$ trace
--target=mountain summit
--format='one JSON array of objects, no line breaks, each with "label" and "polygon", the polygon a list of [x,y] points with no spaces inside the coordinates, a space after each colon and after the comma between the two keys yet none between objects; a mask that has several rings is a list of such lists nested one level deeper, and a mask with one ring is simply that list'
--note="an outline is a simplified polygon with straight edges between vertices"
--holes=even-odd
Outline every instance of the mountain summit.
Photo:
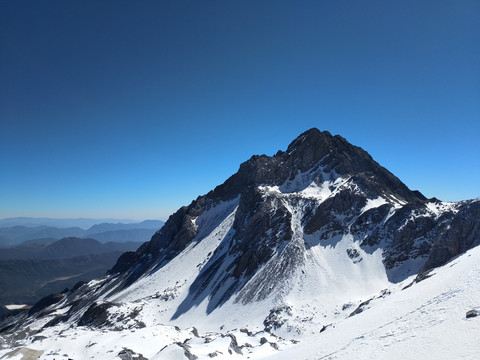
[{"label": "mountain summit", "polygon": [[233,297],[242,303],[262,300],[283,289],[294,273],[301,270],[308,271],[308,254],[311,249],[326,243],[346,242],[344,255],[355,264],[380,249],[387,277],[396,283],[417,272],[425,265],[434,262],[437,266],[456,254],[455,250],[442,261],[429,260],[431,251],[445,232],[452,232],[451,226],[456,213],[468,204],[443,203],[433,199],[428,201],[419,191],[412,191],[390,172],[375,162],[366,151],[349,143],[343,138],[314,128],[303,133],[290,144],[285,152],[280,150],[275,156],[256,155],[240,165],[239,171],[206,195],[200,197],[171,216],[163,228],[136,252],[124,254],[110,273],[122,284],[117,288],[125,288],[144,275],[162,267],[183,252],[194,247],[212,235],[212,231],[228,220],[227,231],[217,235],[218,246],[209,254],[189,289],[188,296],[175,313],[174,318],[208,298],[208,313]]},{"label": "mountain summit", "polygon": [[[455,206],[428,200],[418,191],[411,191],[396,177],[373,160],[369,154],[362,149],[352,145],[340,136],[332,136],[329,132],[312,129],[302,134],[290,144],[285,152],[280,151],[274,156],[254,156],[240,166],[239,170],[223,184],[173,214],[162,229],[154,235],[151,241],[136,252],[125,254],[113,269],[112,273],[127,273],[127,285],[155,267],[172,259],[193,243],[199,242],[223,217],[204,219],[218,207],[235,213],[229,234],[222,243],[223,253],[218,249],[200,273],[192,289],[195,297],[214,277],[220,285],[229,278],[236,279],[228,289],[218,286],[213,289],[213,296],[220,303],[241,290],[255,273],[275,256],[274,262],[296,259],[295,264],[278,266],[284,272],[288,272],[299,266],[305,246],[303,235],[316,235],[318,240],[347,235],[351,235],[361,245],[372,247],[382,244],[386,254],[385,262],[392,277],[398,277],[393,271],[404,262],[421,257],[425,260],[434,241],[423,236],[438,225],[433,219],[416,231],[408,231],[410,224],[404,231],[400,229],[412,213],[417,212],[430,220],[440,205],[452,218]],[[282,282],[285,274],[271,273],[263,278],[275,277],[275,282]],[[418,271],[420,262],[416,261],[417,266],[399,276],[404,277]],[[268,292],[262,291],[252,298],[265,297]],[[256,283],[254,287],[258,290],[263,285]],[[231,262],[227,266],[225,259],[227,255]],[[249,297],[245,295],[240,297],[246,301]],[[421,216],[414,222],[423,221]],[[422,237],[421,244],[417,242]]]},{"label": "mountain summit", "polygon": [[[45,328],[69,324],[99,328],[129,329],[170,324],[177,326],[196,326],[202,330],[235,329],[242,326],[288,337],[316,327],[324,330],[326,326],[362,312],[373,299],[383,298],[412,276],[417,275],[417,281],[426,277],[430,269],[443,265],[453,257],[480,244],[480,199],[454,203],[442,202],[436,199],[426,199],[419,191],[412,191],[362,149],[352,145],[340,136],[312,129],[298,136],[285,151],[279,151],[273,156],[254,156],[240,165],[238,172],[211,191],[178,210],[152,238],[135,252],[124,253],[106,277],[82,286],[55,299],[56,305],[49,304],[40,314],[48,319]],[[229,351],[237,349],[232,337]]]}]

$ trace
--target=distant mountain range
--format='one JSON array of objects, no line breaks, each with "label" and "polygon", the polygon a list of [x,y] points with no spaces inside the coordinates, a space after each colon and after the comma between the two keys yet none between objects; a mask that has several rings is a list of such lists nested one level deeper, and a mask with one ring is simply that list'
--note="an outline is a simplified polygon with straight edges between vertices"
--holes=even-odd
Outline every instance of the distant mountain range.
[{"label": "distant mountain range", "polygon": [[138,242],[114,242],[102,243],[94,239],[88,238],[67,237],[53,242],[27,242],[17,246],[0,249],[0,260],[23,259],[49,260],[70,258],[79,256],[108,253],[118,251],[122,252],[135,250],[142,244]]},{"label": "distant mountain range", "polygon": [[0,219],[0,227],[23,226],[31,227],[44,226],[61,228],[78,227],[83,229],[87,229],[97,224],[104,223],[121,223],[125,224],[138,223],[138,221],[129,219],[124,219],[104,218],[100,219],[86,218],[45,218],[23,217],[15,217],[9,218]]},{"label": "distant mountain range", "polygon": [[[129,241],[136,242],[143,242],[148,241],[155,232],[163,226],[163,221],[157,220],[147,220],[137,223],[106,223],[94,224],[86,230],[78,226],[74,227],[59,227],[44,225],[47,223],[61,223],[65,220],[62,224],[71,223],[75,220],[84,220],[82,219],[44,219],[24,218],[16,218],[14,219],[6,219],[0,220],[0,247],[5,247],[17,245],[27,241],[37,240],[43,242],[49,242],[67,237],[93,238],[101,242],[125,242]],[[5,226],[5,224],[13,224],[17,222],[17,225]],[[19,221],[23,219],[23,222]]]},{"label": "distant mountain range", "polygon": [[67,287],[72,288],[78,281],[87,281],[104,274],[111,267],[122,252],[136,250],[141,243],[135,242],[117,242],[101,243],[95,239],[70,237],[51,242],[28,242],[18,246],[0,249],[0,306],[13,303],[32,304],[42,297],[52,293],[61,291]]},{"label": "distant mountain range", "polygon": [[[0,220],[0,306],[12,303],[21,303],[32,304],[40,298],[49,294],[61,291],[67,287],[72,287],[79,281],[88,281],[94,278],[105,274],[108,269],[112,267],[117,259],[123,252],[136,250],[143,243],[150,240],[153,234],[165,224],[159,220],[148,220],[141,222],[113,223],[107,222],[98,223],[99,219],[50,219],[28,218],[11,218]],[[86,225],[90,225],[87,229],[81,228]]]}]

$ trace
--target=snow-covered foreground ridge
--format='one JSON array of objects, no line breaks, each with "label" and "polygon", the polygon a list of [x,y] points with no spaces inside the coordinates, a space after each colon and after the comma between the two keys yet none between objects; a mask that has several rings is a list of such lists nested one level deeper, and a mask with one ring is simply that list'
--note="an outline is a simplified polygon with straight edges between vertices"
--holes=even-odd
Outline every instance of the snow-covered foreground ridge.
[{"label": "snow-covered foreground ridge", "polygon": [[[46,328],[38,334],[26,338],[15,345],[19,348],[29,348],[41,352],[39,359],[128,359],[125,354],[130,353],[135,360],[139,354],[148,359],[196,359],[224,358],[267,359],[360,359],[373,357],[379,359],[476,359],[480,353],[480,318],[465,318],[466,311],[473,309],[480,310],[480,247],[476,247],[442,267],[435,269],[429,278],[406,288],[412,279],[391,286],[372,298],[361,313],[350,317],[346,316],[358,306],[358,299],[352,299],[351,306],[329,324],[325,321],[326,327],[320,327],[314,319],[301,319],[304,329],[302,334],[285,332],[284,337],[276,336],[263,330],[242,328],[202,332],[193,327],[183,328],[158,324],[140,328],[100,329],[89,327],[74,327],[67,325]],[[0,353],[0,358],[23,359],[20,357],[9,357],[10,349],[2,349]],[[43,325],[40,320],[32,324],[32,330]],[[282,313],[289,321],[295,317],[287,312]],[[312,312],[312,316],[322,318],[319,310]],[[248,317],[248,311],[243,314]]]},{"label": "snow-covered foreground ridge", "polygon": [[[41,351],[40,359],[73,358],[125,359],[266,358],[363,358],[362,354],[388,358],[401,354],[418,354],[437,343],[425,332],[430,326],[443,341],[437,348],[444,349],[447,343],[464,336],[460,324],[465,324],[472,334],[478,333],[480,321],[465,319],[465,312],[479,305],[468,301],[480,298],[475,278],[478,273],[478,245],[480,241],[480,199],[456,203],[448,203],[426,197],[408,188],[361,149],[349,144],[345,139],[312,129],[298,137],[286,150],[273,156],[255,156],[241,165],[238,172],[217,188],[178,210],[156,234],[136,251],[122,255],[108,276],[42,300],[28,312],[21,311],[0,321],[0,356],[22,356],[11,351],[27,348]],[[470,355],[476,346],[462,341],[466,348],[457,354]],[[413,326],[418,336],[408,331]],[[460,255],[453,263],[444,264]]]}]

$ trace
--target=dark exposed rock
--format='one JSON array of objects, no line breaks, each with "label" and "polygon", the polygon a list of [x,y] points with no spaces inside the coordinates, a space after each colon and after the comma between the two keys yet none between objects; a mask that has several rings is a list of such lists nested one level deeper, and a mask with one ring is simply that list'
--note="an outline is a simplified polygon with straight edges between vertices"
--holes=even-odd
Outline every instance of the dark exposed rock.
[{"label": "dark exposed rock", "polygon": [[[348,189],[340,191],[336,196],[327,199],[319,205],[311,219],[307,223],[305,227],[305,231],[307,234],[311,234],[323,228],[326,236],[333,232],[338,232],[340,235],[344,230],[346,233],[346,226],[366,204],[366,198],[362,195],[357,195]],[[350,214],[346,217],[338,216],[343,214]]]},{"label": "dark exposed rock", "polygon": [[[242,195],[234,225],[235,233],[232,246],[229,252],[231,254],[241,254],[230,266],[227,270],[232,269],[232,275],[238,278],[243,274],[250,276],[257,270],[259,266],[265,263],[282,243],[292,238],[291,221],[291,215],[282,204],[273,199],[264,200],[258,190],[253,190],[248,192],[246,201]],[[268,230],[272,228],[276,230],[275,234],[267,235]],[[271,202],[276,202],[275,207]],[[273,213],[271,209],[275,209]]]},{"label": "dark exposed rock", "polygon": [[439,235],[438,240],[434,245],[427,261],[419,273],[424,273],[431,269],[442,265],[454,257],[476,246],[480,245],[480,200],[465,202],[448,226],[445,226],[443,231]]},{"label": "dark exposed rock", "polygon": [[80,281],[76,283],[73,287],[71,291],[74,292],[81,288],[81,287],[87,283],[88,282],[82,281]]},{"label": "dark exposed rock", "polygon": [[4,314],[0,316],[0,334],[3,334],[11,332],[20,326],[25,320],[28,314],[28,309],[17,309],[15,310],[11,310]]},{"label": "dark exposed rock", "polygon": [[138,354],[134,352],[134,351],[127,348],[124,348],[123,350],[119,352],[117,356],[122,360],[149,360],[142,355],[143,354]]},{"label": "dark exposed rock", "polygon": [[188,360],[197,360],[198,358],[197,356],[192,353],[191,354],[191,349],[189,345],[185,343],[177,342],[176,344],[184,350],[184,354]]},{"label": "dark exposed rock", "polygon": [[252,332],[245,328],[241,328],[240,331],[241,332],[246,334],[251,337],[251,336],[255,336],[254,335]]},{"label": "dark exposed rock", "polygon": [[265,327],[265,331],[269,332],[273,330],[278,330],[287,320],[292,314],[291,310],[292,310],[290,306],[283,306],[272,309],[269,314],[266,318],[263,323]]},{"label": "dark exposed rock", "polygon": [[231,350],[240,355],[243,355],[241,348],[241,347],[238,346],[238,343],[235,336],[232,334],[228,334],[228,335],[231,339],[230,345],[229,346],[229,350]]},{"label": "dark exposed rock", "polygon": [[109,302],[99,303],[93,303],[87,310],[80,319],[78,323],[79,326],[88,326],[99,327],[110,324],[108,320],[109,312],[108,314],[108,309],[117,305],[113,303]]},{"label": "dark exposed rock", "polygon": [[198,338],[199,336],[199,334],[197,328],[193,327],[191,332],[192,332],[193,335]]},{"label": "dark exposed rock", "polygon": [[[199,215],[208,207],[219,202],[233,199],[241,194],[239,208],[234,227],[238,232],[252,233],[243,225],[263,224],[267,226],[267,222],[254,218],[264,206],[262,196],[255,187],[262,184],[280,185],[294,178],[296,174],[310,171],[316,167],[323,166],[326,173],[334,171],[339,176],[352,176],[351,180],[364,190],[366,195],[382,193],[389,195],[393,194],[402,200],[422,201],[426,199],[420,194],[411,191],[393,175],[374,161],[365,151],[348,143],[344,138],[314,129],[311,129],[302,134],[290,144],[286,152],[279,151],[273,158],[265,155],[253,157],[241,165],[239,171],[206,195],[200,197],[187,207],[183,207],[170,217],[165,225],[153,236],[151,241],[137,250],[136,257],[131,254],[123,256],[111,272],[124,271],[132,266],[145,254],[158,255],[160,251],[173,255],[184,249],[186,245],[195,237],[196,231],[191,219]],[[333,207],[339,214],[353,206],[359,208],[365,204],[365,197],[354,196],[351,192],[346,191],[330,199],[328,203],[315,211],[316,215],[306,226],[306,232],[311,233],[326,223],[323,215]],[[333,224],[332,227],[340,229],[342,224]],[[236,271],[236,275],[242,272],[242,266]],[[273,220],[275,216],[271,216],[266,220]],[[245,236],[236,235],[239,240]],[[249,242],[255,240],[248,238]]]},{"label": "dark exposed rock", "polygon": [[470,310],[466,312],[466,318],[471,318],[476,317],[480,314],[479,313],[478,311],[473,309],[474,310]]},{"label": "dark exposed rock", "polygon": [[29,314],[30,316],[41,311],[50,306],[57,303],[66,297],[65,296],[64,294],[60,293],[61,294],[51,294],[45,297],[40,300],[29,310]]},{"label": "dark exposed rock", "polygon": [[331,327],[331,324],[327,324],[329,325],[323,325],[319,332],[321,333],[325,331],[330,325]]},{"label": "dark exposed rock", "polygon": [[360,257],[360,254],[357,249],[347,249],[346,251],[348,256],[349,256],[350,259],[356,259]]},{"label": "dark exposed rock", "polygon": [[33,342],[40,341],[42,341],[48,338],[45,336],[43,336],[39,335],[41,336],[36,336],[33,338]]},{"label": "dark exposed rock", "polygon": [[108,273],[111,274],[119,273],[124,272],[131,268],[139,259],[138,253],[131,251],[122,254],[119,258],[114,266]]},{"label": "dark exposed rock", "polygon": [[390,204],[385,204],[375,208],[370,209],[364,212],[359,216],[355,219],[350,228],[351,234],[355,236],[360,236],[373,230],[373,233],[365,239],[367,240],[362,243],[362,246],[367,246],[365,245],[373,246],[377,244],[379,239],[378,228],[378,224],[382,224],[383,220],[388,216],[389,212],[393,210],[393,206]]},{"label": "dark exposed rock", "polygon": [[271,342],[270,345],[273,349],[278,350],[279,350],[279,348],[277,344],[273,342]]},{"label": "dark exposed rock", "polygon": [[362,313],[365,309],[366,306],[370,303],[372,299],[370,299],[368,300],[363,302],[348,316],[351,317],[358,314]]},{"label": "dark exposed rock", "polygon": [[63,316],[57,316],[48,322],[44,325],[44,328],[52,327],[68,320],[69,318],[70,317],[65,315]]}]

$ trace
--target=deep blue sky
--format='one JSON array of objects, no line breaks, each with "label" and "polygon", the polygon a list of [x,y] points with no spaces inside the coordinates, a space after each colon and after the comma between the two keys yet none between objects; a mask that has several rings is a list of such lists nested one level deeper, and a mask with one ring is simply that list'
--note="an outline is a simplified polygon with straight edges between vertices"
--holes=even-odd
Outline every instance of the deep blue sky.
[{"label": "deep blue sky", "polygon": [[0,1],[0,216],[163,218],[223,181],[238,170],[238,165],[254,154],[272,154],[284,148],[300,133],[312,127],[342,135],[352,143],[362,147],[411,188],[446,201],[480,197],[480,1],[223,1],[35,1]]}]

